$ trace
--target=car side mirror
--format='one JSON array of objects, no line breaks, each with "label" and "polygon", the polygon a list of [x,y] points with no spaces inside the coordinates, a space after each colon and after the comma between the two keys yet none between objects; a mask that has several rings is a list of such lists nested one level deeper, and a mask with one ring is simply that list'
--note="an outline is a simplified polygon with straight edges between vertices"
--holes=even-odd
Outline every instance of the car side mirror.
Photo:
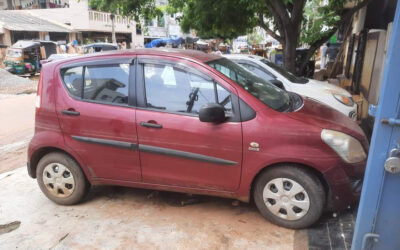
[{"label": "car side mirror", "polygon": [[214,103],[208,103],[204,105],[200,108],[199,114],[199,118],[201,122],[207,122],[220,123],[225,121],[226,119],[225,115],[225,111],[222,105]]},{"label": "car side mirror", "polygon": [[277,87],[281,89],[285,90],[283,83],[279,80],[275,79],[274,80],[270,80],[268,81]]}]

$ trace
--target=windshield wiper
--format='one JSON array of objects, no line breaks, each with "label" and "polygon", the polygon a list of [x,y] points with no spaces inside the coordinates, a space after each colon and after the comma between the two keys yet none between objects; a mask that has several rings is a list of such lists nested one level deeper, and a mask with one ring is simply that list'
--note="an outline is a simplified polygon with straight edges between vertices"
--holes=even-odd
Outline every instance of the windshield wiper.
[{"label": "windshield wiper", "polygon": [[194,105],[194,102],[198,100],[198,93],[200,89],[201,88],[195,88],[189,95],[189,101],[187,101],[186,105],[188,106],[187,108],[187,112],[190,113]]}]

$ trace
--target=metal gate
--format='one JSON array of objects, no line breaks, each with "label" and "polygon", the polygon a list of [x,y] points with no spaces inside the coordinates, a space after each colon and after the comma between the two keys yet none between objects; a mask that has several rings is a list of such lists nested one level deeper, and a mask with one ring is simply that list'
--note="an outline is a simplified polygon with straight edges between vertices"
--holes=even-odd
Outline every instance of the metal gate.
[{"label": "metal gate", "polygon": [[400,0],[397,7],[390,40],[381,88],[380,97],[376,111],[376,116],[367,166],[353,241],[352,249],[400,249],[400,144],[400,66]]}]

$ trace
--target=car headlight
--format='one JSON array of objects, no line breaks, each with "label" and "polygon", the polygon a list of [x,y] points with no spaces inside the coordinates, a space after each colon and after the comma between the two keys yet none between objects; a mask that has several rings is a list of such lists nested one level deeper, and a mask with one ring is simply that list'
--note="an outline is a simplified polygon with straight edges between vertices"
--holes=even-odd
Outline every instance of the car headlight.
[{"label": "car headlight", "polygon": [[347,106],[353,106],[354,104],[354,100],[350,97],[344,95],[338,94],[333,94],[334,98],[343,104]]},{"label": "car headlight", "polygon": [[350,163],[356,163],[365,160],[367,156],[361,144],[358,140],[351,136],[344,133],[332,130],[323,129],[321,133],[321,139],[335,151],[345,162]]}]

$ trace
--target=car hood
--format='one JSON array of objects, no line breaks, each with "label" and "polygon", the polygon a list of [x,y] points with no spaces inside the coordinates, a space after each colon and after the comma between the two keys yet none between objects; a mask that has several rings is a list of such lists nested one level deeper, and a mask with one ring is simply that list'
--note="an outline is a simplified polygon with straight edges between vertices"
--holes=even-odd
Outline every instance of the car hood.
[{"label": "car hood", "polygon": [[319,81],[312,79],[307,79],[309,80],[306,84],[306,86],[316,92],[324,92],[330,94],[339,94],[351,97],[351,95],[349,92],[342,88],[335,85],[329,83],[325,81]]},{"label": "car hood", "polygon": [[361,141],[364,146],[368,147],[368,142],[364,133],[357,123],[352,120],[348,117],[336,110],[318,102],[306,97],[303,97],[304,104],[302,108],[295,112],[288,113],[289,117],[303,122],[309,124],[320,127],[322,129],[329,129],[339,131],[350,135],[356,138]]}]

